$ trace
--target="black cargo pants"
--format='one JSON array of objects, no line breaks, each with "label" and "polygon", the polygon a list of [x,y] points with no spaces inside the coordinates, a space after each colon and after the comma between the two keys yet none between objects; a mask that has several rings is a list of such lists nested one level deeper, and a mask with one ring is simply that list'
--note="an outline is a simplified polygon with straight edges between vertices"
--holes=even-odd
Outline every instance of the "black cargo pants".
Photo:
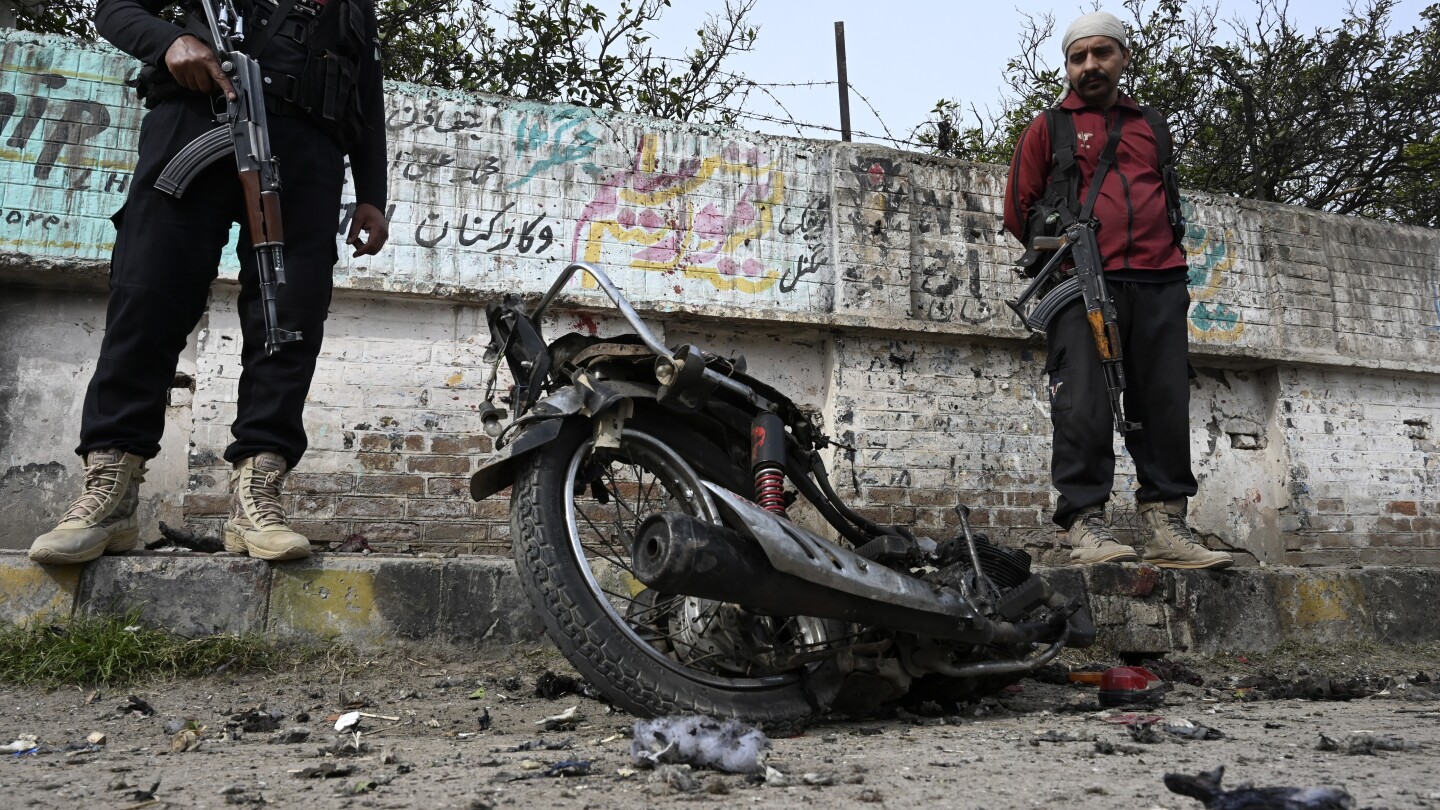
[{"label": "black cargo pants", "polygon": [[[1190,371],[1186,322],[1189,300],[1186,282],[1144,283],[1111,281],[1108,286],[1117,311],[1127,387],[1123,398],[1127,419],[1144,425],[1125,434],[1125,447],[1135,463],[1139,487],[1135,497],[1142,502],[1194,496],[1198,487],[1191,468],[1189,404]],[[1047,331],[1049,357],[1046,368],[1053,427],[1051,475],[1059,497],[1053,521],[1067,530],[1079,510],[1107,503],[1114,483],[1114,420],[1102,371],[1082,302],[1078,299],[1056,315]]]},{"label": "black cargo pants", "polygon": [[[222,158],[197,177],[180,200],[153,188],[156,179],[173,154],[214,126],[208,99],[178,98],[160,103],[142,119],[138,161],[125,205],[113,218],[118,232],[110,266],[110,295],[100,356],[88,388],[82,414],[80,454],[112,446],[150,459],[159,453],[168,395],[181,351],[204,311],[232,223],[242,219],[241,194],[232,157]],[[271,147],[281,164],[285,281],[277,296],[278,326],[303,333],[303,338],[267,357],[258,275],[248,229],[243,222],[237,252],[241,265],[238,307],[243,341],[236,416],[225,458],[232,463],[266,450],[280,453],[293,468],[308,446],[301,416],[318,356],[331,295],[343,166],[343,153],[336,143],[303,118],[269,115]]]}]

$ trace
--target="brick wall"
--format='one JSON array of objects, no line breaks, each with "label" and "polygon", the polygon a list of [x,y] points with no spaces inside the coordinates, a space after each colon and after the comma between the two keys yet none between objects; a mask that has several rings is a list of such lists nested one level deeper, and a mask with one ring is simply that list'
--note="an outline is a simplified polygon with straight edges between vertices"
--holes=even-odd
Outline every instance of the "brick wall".
[{"label": "brick wall", "polygon": [[[665,339],[747,356],[751,368],[795,397],[853,450],[834,454],[835,482],[868,515],[938,537],[956,530],[955,504],[971,505],[976,526],[1053,562],[1064,550],[1050,523],[1048,404],[1039,383],[1044,344],[1026,336],[1003,303],[1020,289],[1009,264],[1018,248],[999,228],[1004,168],[964,164],[868,145],[802,140],[393,84],[387,90],[392,239],[382,256],[338,265],[336,295],[306,416],[312,445],[288,488],[296,523],[318,541],[361,534],[376,548],[468,553],[505,550],[509,534],[504,500],[470,503],[466,478],[493,450],[475,411],[483,397],[484,303],[503,293],[539,294],[572,259],[601,262]],[[1213,542],[1270,564],[1440,564],[1435,436],[1440,381],[1432,359],[1440,348],[1440,240],[1433,231],[1188,193],[1192,361],[1195,367],[1192,452],[1202,488],[1191,515]],[[0,546],[22,547],[61,512],[79,480],[73,446],[81,394],[102,332],[104,263],[114,234],[107,219],[124,198],[140,111],[121,83],[136,64],[114,50],[12,32],[0,36],[0,193]],[[171,403],[165,449],[152,464],[143,511],[150,538],[159,519],[212,531],[224,516],[227,473],[223,460],[239,372],[232,258],[192,339]],[[596,291],[575,280],[546,329],[611,334],[621,328]],[[1121,456],[1114,503],[1123,530],[1133,527],[1133,467]]]}]

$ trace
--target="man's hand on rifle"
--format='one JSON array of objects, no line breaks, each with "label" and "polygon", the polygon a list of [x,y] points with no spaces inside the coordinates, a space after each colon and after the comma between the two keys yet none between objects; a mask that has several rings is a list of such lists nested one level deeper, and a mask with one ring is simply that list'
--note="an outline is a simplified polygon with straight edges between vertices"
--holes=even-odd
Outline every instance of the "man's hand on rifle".
[{"label": "man's hand on rifle", "polygon": [[175,40],[165,53],[165,66],[180,85],[190,90],[201,92],[223,91],[229,101],[233,101],[237,98],[234,88],[224,73],[212,48],[195,36],[186,34]]},{"label": "man's hand on rifle", "polygon": [[[345,244],[355,247],[352,257],[377,254],[388,240],[388,224],[382,212],[371,203],[360,203],[356,207]],[[366,237],[363,241],[360,235],[362,231],[366,233]]]}]

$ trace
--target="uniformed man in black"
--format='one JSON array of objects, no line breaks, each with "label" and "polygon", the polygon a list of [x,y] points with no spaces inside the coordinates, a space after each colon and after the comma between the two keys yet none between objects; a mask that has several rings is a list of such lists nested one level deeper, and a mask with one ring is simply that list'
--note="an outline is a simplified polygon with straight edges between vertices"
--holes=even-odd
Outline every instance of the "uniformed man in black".
[{"label": "uniformed man in black", "polygon": [[[236,418],[225,457],[231,464],[231,511],[223,530],[226,549],[273,561],[308,556],[307,538],[291,530],[280,502],[281,483],[308,447],[301,415],[321,346],[337,253],[336,228],[347,155],[357,204],[346,240],[357,256],[377,254],[387,239],[382,77],[372,0],[237,0],[246,50],[263,68],[271,145],[280,169],[285,281],[277,296],[278,327],[304,336],[267,356],[256,262],[244,222],[236,249],[241,264],[239,310],[243,338]],[[77,563],[129,550],[138,542],[137,500],[147,461],[159,453],[167,399],[180,353],[202,314],[233,222],[242,221],[242,197],[233,159],[225,158],[202,171],[180,200],[156,189],[155,180],[173,155],[216,125],[215,113],[233,93],[213,50],[200,0],[179,2],[179,25],[161,16],[175,0],[98,0],[95,21],[100,35],[144,63],[137,83],[148,110],[141,127],[138,160],[127,201],[113,219],[118,232],[112,257],[106,332],[84,404],[78,453],[85,459],[85,489],[54,530],[36,539],[29,556],[42,563]]]}]

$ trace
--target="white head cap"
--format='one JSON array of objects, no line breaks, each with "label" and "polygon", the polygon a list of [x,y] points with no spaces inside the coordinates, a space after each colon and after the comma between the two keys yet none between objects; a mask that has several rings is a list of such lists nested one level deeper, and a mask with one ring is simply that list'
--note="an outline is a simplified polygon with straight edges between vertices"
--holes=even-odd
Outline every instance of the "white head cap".
[{"label": "white head cap", "polygon": [[1067,55],[1070,47],[1075,41],[1089,37],[1103,35],[1114,39],[1127,51],[1129,46],[1124,25],[1118,18],[1111,14],[1097,11],[1083,15],[1074,21],[1066,31],[1062,39],[1062,54]]}]

